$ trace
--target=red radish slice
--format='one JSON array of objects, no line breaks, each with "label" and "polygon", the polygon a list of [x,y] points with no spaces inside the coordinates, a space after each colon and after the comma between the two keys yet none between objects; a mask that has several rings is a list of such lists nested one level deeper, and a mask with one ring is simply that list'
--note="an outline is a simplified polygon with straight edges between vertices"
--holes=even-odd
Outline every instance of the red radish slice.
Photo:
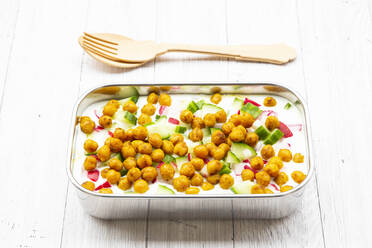
[{"label": "red radish slice", "polygon": [[258,103],[254,101],[247,98],[245,98],[244,103],[245,104],[250,103],[258,107],[262,106]]},{"label": "red radish slice", "polygon": [[243,162],[248,163],[250,163],[250,160],[248,159],[244,160],[243,161]]},{"label": "red radish slice", "polygon": [[292,131],[298,131],[298,132],[302,131],[302,124],[290,124],[286,126]]},{"label": "red radish slice", "polygon": [[240,115],[240,110],[238,110],[237,114]]},{"label": "red radish slice", "polygon": [[192,154],[188,153],[188,161],[191,161],[191,155]]},{"label": "red radish slice", "polygon": [[275,187],[275,190],[279,191],[279,188],[274,184],[270,184],[274,189]]},{"label": "red radish slice", "polygon": [[205,164],[209,164],[207,163],[211,160],[207,159],[203,159]]},{"label": "red radish slice", "polygon": [[177,169],[178,167],[176,166],[178,165],[173,162],[170,163]]},{"label": "red radish slice", "polygon": [[98,132],[102,130],[103,130],[105,129],[101,126],[98,126],[93,129]]},{"label": "red radish slice", "polygon": [[95,157],[97,161],[101,161],[100,160],[96,154],[92,154],[89,156],[91,156]]},{"label": "red radish slice", "polygon": [[164,112],[166,108],[166,106],[162,106],[164,105],[160,106],[159,111],[159,115],[162,115]]},{"label": "red radish slice", "polygon": [[95,182],[98,180],[99,176],[99,172],[98,170],[94,170],[92,171],[88,171],[87,177],[91,180]]},{"label": "red radish slice", "polygon": [[94,110],[94,113],[97,118],[100,119],[100,116],[98,115],[96,110]]},{"label": "red radish slice", "polygon": [[110,131],[108,131],[108,134],[112,137],[115,135]]},{"label": "red radish slice", "polygon": [[254,174],[255,176],[257,172],[257,171],[250,167],[251,166],[245,165],[244,164],[244,169],[246,169],[251,170]]},{"label": "red radish slice", "polygon": [[156,168],[160,168],[161,166],[162,164],[163,166],[164,162],[160,162]]},{"label": "red radish slice", "polygon": [[157,181],[157,178],[156,178],[151,182],[154,183]]},{"label": "red radish slice", "polygon": [[293,133],[291,131],[284,123],[280,122],[279,129],[282,133],[283,131],[284,136],[282,137],[286,138],[294,136],[293,135]]},{"label": "red radish slice", "polygon": [[107,180],[106,182],[96,188],[95,191],[99,190],[103,188],[110,188],[111,186],[109,182]]},{"label": "red radish slice", "polygon": [[169,123],[177,125],[180,123],[178,120],[171,117],[168,119],[168,121]]}]

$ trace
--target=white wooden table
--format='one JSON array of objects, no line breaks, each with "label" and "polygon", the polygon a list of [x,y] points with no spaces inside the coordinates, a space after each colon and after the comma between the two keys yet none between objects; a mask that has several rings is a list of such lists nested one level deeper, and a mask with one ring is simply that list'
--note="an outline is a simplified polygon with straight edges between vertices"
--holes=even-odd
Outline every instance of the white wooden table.
[{"label": "white wooden table", "polygon": [[[244,0],[172,1],[129,1],[73,0],[55,1],[1,0],[0,5],[0,145],[1,176],[0,221],[0,247],[262,247],[370,247],[372,243],[371,226],[372,221],[370,180],[372,173],[371,159],[372,119],[372,2],[365,0],[316,0],[312,1],[278,0],[248,1]],[[67,140],[72,107],[79,94],[96,83],[109,82],[212,81],[272,81],[290,85],[307,99],[311,116],[316,173],[306,193],[302,209],[290,217],[279,220],[242,220],[233,216],[230,220],[189,220],[186,216],[160,221],[145,216],[135,221],[103,221],[87,216],[79,205],[73,188],[68,182],[65,170]],[[209,44],[269,43],[284,42],[295,47],[299,58],[285,66],[240,62],[187,54],[174,54],[163,56],[141,68],[130,70],[110,68],[96,62],[82,51],[76,39],[83,31],[120,33],[136,39],[186,43]]]}]

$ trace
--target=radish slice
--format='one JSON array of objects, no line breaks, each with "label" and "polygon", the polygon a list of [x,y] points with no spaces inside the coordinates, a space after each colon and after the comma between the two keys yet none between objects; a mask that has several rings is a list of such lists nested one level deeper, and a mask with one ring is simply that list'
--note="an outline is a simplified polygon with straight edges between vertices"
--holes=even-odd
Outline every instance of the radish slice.
[{"label": "radish slice", "polygon": [[99,172],[98,170],[94,170],[92,171],[88,171],[87,177],[91,180],[95,182],[98,180],[99,176]]},{"label": "radish slice", "polygon": [[94,113],[97,118],[100,119],[100,116],[98,115],[96,110],[94,110]]},{"label": "radish slice", "polygon": [[279,188],[274,184],[270,184],[274,189],[275,187],[275,190],[279,191]]},{"label": "radish slice", "polygon": [[258,107],[262,106],[258,103],[254,101],[247,98],[245,98],[244,103],[245,104],[250,103]]},{"label": "radish slice", "polygon": [[161,166],[162,164],[163,166],[164,162],[160,162],[156,168],[160,168]]},{"label": "radish slice", "polygon": [[92,154],[88,156],[92,156],[95,157],[97,161],[101,161],[100,160],[96,154]]},{"label": "radish slice", "polygon": [[107,180],[106,182],[96,188],[95,191],[99,190],[103,188],[110,188],[111,186],[109,182]]},{"label": "radish slice", "polygon": [[164,112],[166,108],[166,106],[162,106],[164,105],[160,106],[159,111],[159,115],[162,115]]},{"label": "radish slice", "polygon": [[207,159],[203,159],[205,164],[209,164],[207,163],[211,160]]},{"label": "radish slice", "polygon": [[240,110],[238,110],[237,114],[240,115]]},{"label": "radish slice", "polygon": [[102,130],[103,130],[105,129],[101,126],[98,126],[93,129],[98,132]]},{"label": "radish slice", "polygon": [[254,174],[255,176],[257,172],[257,171],[250,167],[251,166],[245,165],[244,164],[244,169],[246,169],[251,170]]},{"label": "radish slice", "polygon": [[290,124],[286,126],[292,131],[298,131],[298,132],[302,131],[302,124]]},{"label": "radish slice", "polygon": [[192,154],[188,153],[188,160],[191,161],[191,155]]},{"label": "radish slice", "polygon": [[293,133],[291,131],[284,123],[280,122],[279,129],[282,133],[283,131],[284,136],[282,137],[286,138],[294,136],[293,135]]},{"label": "radish slice", "polygon": [[177,125],[180,123],[177,119],[170,117],[168,120],[169,123]]},{"label": "radish slice", "polygon": [[108,134],[112,137],[115,135],[110,131],[108,131]]}]

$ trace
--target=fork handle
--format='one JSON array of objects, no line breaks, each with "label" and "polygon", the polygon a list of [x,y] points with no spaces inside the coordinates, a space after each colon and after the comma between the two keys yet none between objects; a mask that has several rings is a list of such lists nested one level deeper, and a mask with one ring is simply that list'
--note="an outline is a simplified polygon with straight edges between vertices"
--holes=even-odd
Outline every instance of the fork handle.
[{"label": "fork handle", "polygon": [[221,46],[197,45],[176,44],[164,43],[159,44],[162,48],[168,52],[187,52],[207,54],[212,55],[224,57],[233,58],[239,60],[262,62],[277,64],[284,64],[290,61],[295,59],[296,55],[295,49],[284,44],[262,45],[243,45]]}]

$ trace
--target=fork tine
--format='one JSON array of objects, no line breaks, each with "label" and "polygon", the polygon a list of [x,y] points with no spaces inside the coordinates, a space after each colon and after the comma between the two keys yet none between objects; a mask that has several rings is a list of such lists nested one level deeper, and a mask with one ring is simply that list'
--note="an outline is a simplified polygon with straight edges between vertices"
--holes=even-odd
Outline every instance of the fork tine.
[{"label": "fork tine", "polygon": [[107,45],[103,43],[99,42],[84,35],[82,36],[83,40],[88,41],[91,43],[93,43],[102,47],[105,47],[111,49],[115,51],[119,50],[118,49],[112,46]]},{"label": "fork tine", "polygon": [[85,40],[83,40],[83,43],[87,45],[91,46],[91,47],[101,51],[103,53],[108,53],[113,55],[117,55],[117,52],[115,51],[111,51],[107,49],[104,47],[102,47],[98,45]]},{"label": "fork tine", "polygon": [[87,44],[82,44],[82,47],[86,50],[96,54],[105,58],[108,59],[117,61],[116,58],[112,57],[107,54],[103,53],[102,52],[91,47],[86,45]]},{"label": "fork tine", "polygon": [[95,39],[102,42],[108,43],[114,45],[120,45],[116,42],[110,41],[111,40],[106,40],[91,34],[84,32],[84,36],[85,35],[93,39]]}]

